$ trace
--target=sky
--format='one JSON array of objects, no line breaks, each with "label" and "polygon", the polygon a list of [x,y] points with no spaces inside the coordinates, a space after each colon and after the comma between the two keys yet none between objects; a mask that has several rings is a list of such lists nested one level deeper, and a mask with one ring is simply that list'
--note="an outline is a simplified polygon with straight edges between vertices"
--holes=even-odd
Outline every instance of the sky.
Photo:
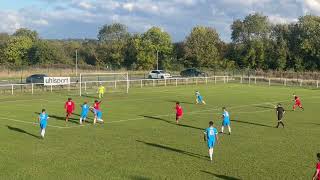
[{"label": "sky", "polygon": [[190,33],[193,27],[199,25],[212,27],[216,29],[222,40],[229,42],[231,33],[230,26],[234,20],[242,19],[247,15],[251,13],[261,13],[269,17],[270,23],[285,23],[296,22],[299,17],[307,14],[320,15],[320,0],[0,0],[0,32],[12,33],[19,28],[29,28],[37,31],[41,38],[52,39],[62,39],[75,38],[79,39],[90,38],[96,38],[99,30],[104,24],[119,23],[127,25],[129,31],[133,33],[142,33],[154,26],[160,27],[169,33],[175,42],[184,40],[186,36]]}]

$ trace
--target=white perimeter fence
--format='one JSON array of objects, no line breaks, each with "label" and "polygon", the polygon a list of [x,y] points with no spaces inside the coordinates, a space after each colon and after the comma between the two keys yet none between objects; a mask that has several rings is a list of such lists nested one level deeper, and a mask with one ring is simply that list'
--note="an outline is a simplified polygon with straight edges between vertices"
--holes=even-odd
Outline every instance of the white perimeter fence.
[{"label": "white perimeter fence", "polygon": [[[228,76],[213,76],[211,77],[203,77],[181,78],[159,79],[143,79],[129,80],[129,88],[157,87],[162,86],[177,86],[194,85],[203,84],[212,85],[220,83],[228,83],[253,84],[271,86],[299,86],[304,87],[319,88],[319,80],[288,79],[278,78],[254,77]],[[43,86],[43,84],[0,84],[0,94],[2,95],[9,94],[14,95],[23,93],[26,94],[37,94],[50,92],[63,93],[69,93],[73,95],[79,95],[80,86],[79,82],[73,82],[69,85],[49,86]],[[115,80],[113,81],[88,81],[82,82],[81,87],[83,92],[87,94],[91,94],[95,93],[100,83],[106,86],[107,92],[121,92],[126,93],[127,84],[127,80]]]}]

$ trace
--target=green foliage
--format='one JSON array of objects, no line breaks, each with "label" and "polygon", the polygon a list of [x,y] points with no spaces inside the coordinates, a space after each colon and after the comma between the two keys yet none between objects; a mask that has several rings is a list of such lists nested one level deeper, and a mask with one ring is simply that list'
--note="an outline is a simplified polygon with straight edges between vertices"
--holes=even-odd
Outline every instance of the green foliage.
[{"label": "green foliage", "polygon": [[57,64],[62,63],[67,64],[69,63],[65,62],[64,52],[62,51],[60,46],[52,42],[48,41],[39,41],[35,43],[30,50],[29,55],[30,63],[35,64]]},{"label": "green foliage", "polygon": [[19,36],[28,37],[34,42],[38,40],[39,39],[38,34],[36,31],[33,31],[25,28],[21,28],[17,30],[16,31],[13,35],[14,36]]},{"label": "green foliage", "polygon": [[18,66],[27,65],[29,64],[28,57],[28,53],[33,44],[32,39],[28,38],[30,37],[22,36],[15,36],[10,38],[4,47],[3,51],[4,57],[7,61],[4,63],[7,65]]},{"label": "green foliage", "polygon": [[134,46],[136,50],[137,54],[137,60],[136,64],[138,69],[151,69],[155,67],[156,63],[157,55],[157,51],[158,53],[159,63],[159,67],[160,69],[164,68],[165,62],[170,60],[170,55],[172,55],[173,49],[173,47],[170,35],[166,32],[164,32],[161,28],[155,27],[151,27],[148,31],[141,35],[136,37],[134,40]]},{"label": "green foliage", "polygon": [[209,27],[197,26],[197,27],[193,28],[190,34],[186,39],[185,44],[185,65],[191,67],[214,67],[218,66],[220,60],[220,55],[218,49],[218,45],[220,42],[219,36],[215,29]]}]

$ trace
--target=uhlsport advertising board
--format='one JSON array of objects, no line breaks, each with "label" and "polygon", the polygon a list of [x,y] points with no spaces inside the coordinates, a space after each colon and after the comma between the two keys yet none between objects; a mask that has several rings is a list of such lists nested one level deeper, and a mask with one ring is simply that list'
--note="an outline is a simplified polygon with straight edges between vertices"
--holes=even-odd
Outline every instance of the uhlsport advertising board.
[{"label": "uhlsport advertising board", "polygon": [[44,84],[45,86],[58,85],[69,85],[70,83],[70,77],[44,77]]}]

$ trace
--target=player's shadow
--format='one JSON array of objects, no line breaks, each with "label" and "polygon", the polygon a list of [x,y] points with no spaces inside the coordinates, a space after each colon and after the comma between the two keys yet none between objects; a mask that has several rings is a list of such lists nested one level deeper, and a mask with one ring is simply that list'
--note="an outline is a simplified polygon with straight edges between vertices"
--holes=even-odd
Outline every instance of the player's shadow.
[{"label": "player's shadow", "polygon": [[84,94],[81,96],[88,98],[97,99],[99,97],[95,96],[86,94]]},{"label": "player's shadow", "polygon": [[189,128],[200,130],[205,130],[202,128],[196,127],[188,125],[182,124],[177,124],[174,122],[158,117],[143,115],[141,115],[142,117],[152,119],[159,120],[170,124],[179,126]]},{"label": "player's shadow", "polygon": [[218,178],[225,180],[241,180],[241,179],[229,176],[223,175],[221,175],[213,173],[207,171],[201,170],[201,172],[208,174],[209,174]]},{"label": "player's shadow", "polygon": [[271,126],[263,124],[251,122],[239,120],[230,120],[233,122],[247,124],[254,125],[258,126],[267,127],[273,128],[273,126]]},{"label": "player's shadow", "polygon": [[182,150],[174,148],[171,147],[158,144],[146,142],[138,140],[136,140],[137,142],[142,143],[146,145],[151,146],[153,147],[162,149],[178,153],[189,156],[197,158],[202,159],[208,160],[208,158],[209,157],[198,154]]},{"label": "player's shadow", "polygon": [[[51,115],[48,117],[58,120],[65,121],[66,119],[66,117],[62,116]],[[73,118],[69,118],[68,121],[69,122],[77,124],[79,124],[79,119]]]},{"label": "player's shadow", "polygon": [[275,109],[275,108],[268,106],[259,105],[255,106],[255,107],[267,109]]},{"label": "player's shadow", "polygon": [[179,101],[171,100],[167,100],[167,102],[171,102],[174,103],[178,102],[182,104],[196,104],[194,103],[183,101]]},{"label": "player's shadow", "polygon": [[21,133],[26,134],[39,139],[40,137],[36,135],[30,133],[22,129],[10,126],[7,125],[7,128],[12,131],[15,131]]}]

